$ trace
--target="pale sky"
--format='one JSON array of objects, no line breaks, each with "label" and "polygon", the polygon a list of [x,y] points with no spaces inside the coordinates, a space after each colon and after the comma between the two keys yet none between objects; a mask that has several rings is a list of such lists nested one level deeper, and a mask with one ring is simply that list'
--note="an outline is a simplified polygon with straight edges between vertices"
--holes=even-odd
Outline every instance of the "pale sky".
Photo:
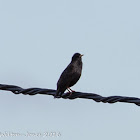
[{"label": "pale sky", "polygon": [[[140,1],[136,0],[119,0],[115,1],[109,0],[72,0],[68,1],[60,0],[41,0],[25,0],[23,1],[15,0],[0,1],[0,62],[1,66],[0,75],[1,79],[0,84],[16,85],[25,88],[35,87],[56,89],[56,83],[61,73],[69,63],[73,54],[77,52],[84,54],[83,59],[83,67],[82,76],[76,85],[72,87],[74,91],[91,92],[105,96],[112,96],[117,95],[121,96],[136,97],[140,98],[140,64],[140,20],[139,16],[140,12]],[[38,136],[28,136],[28,139],[45,140],[67,140],[78,139],[83,140],[87,139],[106,140],[126,140],[139,139],[140,113],[140,107],[133,104],[123,103],[107,104],[94,102],[93,100],[75,99],[76,100],[55,99],[51,96],[39,95],[32,96],[24,95],[14,95],[13,93],[5,91],[0,91],[0,123],[0,140],[25,140],[27,136],[24,135],[31,133],[40,134],[55,132],[61,134],[60,136],[48,136],[44,137]],[[1,136],[5,132],[25,134],[20,136]]]}]

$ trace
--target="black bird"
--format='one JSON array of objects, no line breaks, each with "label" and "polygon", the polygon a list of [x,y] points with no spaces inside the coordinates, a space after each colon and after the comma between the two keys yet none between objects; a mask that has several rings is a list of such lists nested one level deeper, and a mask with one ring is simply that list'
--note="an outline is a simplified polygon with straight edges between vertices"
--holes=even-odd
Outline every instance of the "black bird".
[{"label": "black bird", "polygon": [[82,58],[80,57],[84,56],[79,53],[75,53],[72,58],[71,62],[70,63],[62,73],[57,83],[57,89],[55,97],[61,97],[63,93],[64,93],[66,89],[70,92],[71,95],[73,93],[71,92],[75,92],[69,88],[78,82],[76,81],[80,80],[79,79],[81,75],[82,69]]}]

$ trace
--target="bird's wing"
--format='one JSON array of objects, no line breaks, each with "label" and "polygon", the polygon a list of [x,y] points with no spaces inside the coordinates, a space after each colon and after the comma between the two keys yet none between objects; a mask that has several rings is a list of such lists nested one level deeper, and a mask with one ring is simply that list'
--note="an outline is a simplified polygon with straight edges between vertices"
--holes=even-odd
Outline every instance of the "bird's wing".
[{"label": "bird's wing", "polygon": [[74,66],[71,64],[70,63],[62,73],[58,81],[57,86],[59,88],[65,88],[66,89],[69,85],[69,84],[73,78],[72,79],[74,71]]}]

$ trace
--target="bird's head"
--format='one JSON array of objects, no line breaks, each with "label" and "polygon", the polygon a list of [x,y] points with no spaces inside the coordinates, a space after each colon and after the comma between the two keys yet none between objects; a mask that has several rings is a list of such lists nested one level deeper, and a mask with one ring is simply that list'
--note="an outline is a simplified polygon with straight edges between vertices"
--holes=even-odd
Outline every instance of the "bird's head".
[{"label": "bird's head", "polygon": [[83,55],[79,53],[75,53],[72,58],[72,62],[73,61],[81,60],[81,58]]}]

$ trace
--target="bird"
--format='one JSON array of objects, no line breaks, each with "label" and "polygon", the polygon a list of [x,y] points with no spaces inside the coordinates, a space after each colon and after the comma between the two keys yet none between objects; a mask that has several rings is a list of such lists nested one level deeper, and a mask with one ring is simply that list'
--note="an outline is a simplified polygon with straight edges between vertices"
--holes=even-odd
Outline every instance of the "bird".
[{"label": "bird", "polygon": [[70,94],[71,95],[74,91],[71,89],[69,88],[76,84],[78,80],[79,80],[81,76],[83,63],[82,62],[82,57],[83,55],[79,53],[75,53],[72,57],[70,64],[67,66],[60,76],[60,78],[58,80],[57,85],[57,89],[56,93],[54,97],[56,98],[57,97],[61,97],[62,95],[65,91],[67,89]]}]

